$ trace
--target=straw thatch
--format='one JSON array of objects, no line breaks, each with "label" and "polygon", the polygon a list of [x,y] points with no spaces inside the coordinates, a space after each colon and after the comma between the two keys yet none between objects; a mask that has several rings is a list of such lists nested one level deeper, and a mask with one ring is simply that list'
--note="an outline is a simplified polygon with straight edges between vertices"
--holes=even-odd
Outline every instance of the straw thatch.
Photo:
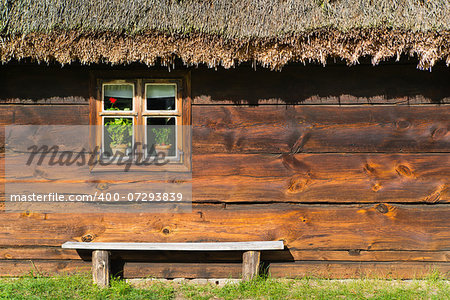
[{"label": "straw thatch", "polygon": [[370,56],[374,65],[386,59],[403,55],[417,56],[420,68],[429,68],[441,59],[450,65],[450,0],[227,0],[19,0],[0,0],[0,60],[4,62],[14,59],[30,58],[39,61],[56,61],[65,64],[78,60],[83,63],[109,62],[115,64],[142,62],[152,66],[159,59],[165,64],[171,64],[177,56],[187,65],[204,63],[208,65],[230,67],[245,61],[251,61],[277,70],[290,61],[317,61],[325,64],[328,58],[341,58],[354,65],[360,57]]}]

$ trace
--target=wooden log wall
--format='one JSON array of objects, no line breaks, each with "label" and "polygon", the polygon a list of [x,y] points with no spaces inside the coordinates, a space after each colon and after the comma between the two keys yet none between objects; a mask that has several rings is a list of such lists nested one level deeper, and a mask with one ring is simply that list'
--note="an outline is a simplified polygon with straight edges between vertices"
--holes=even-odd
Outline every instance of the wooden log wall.
[{"label": "wooden log wall", "polygon": [[[336,64],[325,67],[292,65],[278,72],[241,67],[233,70],[211,70],[203,68],[191,70],[193,139],[193,212],[188,214],[68,214],[0,213],[0,276],[15,276],[30,272],[46,274],[90,270],[89,253],[61,249],[60,245],[67,241],[190,242],[221,241],[284,240],[287,248],[280,252],[263,252],[261,258],[273,276],[287,277],[316,276],[336,278],[353,278],[363,276],[398,278],[424,277],[435,269],[450,276],[450,199],[448,189],[450,174],[449,145],[450,73],[447,67],[437,66],[430,72],[417,71],[413,65],[387,64],[377,67],[363,65],[350,68]],[[58,67],[15,64],[0,66],[0,124],[89,124],[88,88],[90,67]],[[120,272],[126,277],[239,277],[241,253],[202,253],[171,252],[134,253],[125,251],[113,254],[113,272]],[[126,191],[128,185],[110,183],[109,191]],[[94,191],[98,186],[85,183],[83,190]]]}]

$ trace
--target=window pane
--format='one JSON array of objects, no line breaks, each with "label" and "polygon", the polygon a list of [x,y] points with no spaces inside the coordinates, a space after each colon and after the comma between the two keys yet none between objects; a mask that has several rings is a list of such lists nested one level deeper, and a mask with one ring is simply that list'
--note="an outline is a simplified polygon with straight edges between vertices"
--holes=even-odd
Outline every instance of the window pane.
[{"label": "window pane", "polygon": [[113,110],[126,111],[133,110],[133,85],[104,85],[104,110]]},{"label": "window pane", "polygon": [[147,155],[153,156],[160,152],[164,153],[166,157],[175,157],[177,148],[176,141],[176,133],[175,118],[173,117],[165,118],[167,117],[152,117],[147,119],[147,129],[146,127],[147,135]]},{"label": "window pane", "polygon": [[151,84],[146,86],[146,110],[175,110],[176,84]]},{"label": "window pane", "polygon": [[104,118],[103,138],[103,156],[107,157],[121,154],[127,156],[131,153],[133,138],[133,122],[132,118],[121,117],[119,118]]}]

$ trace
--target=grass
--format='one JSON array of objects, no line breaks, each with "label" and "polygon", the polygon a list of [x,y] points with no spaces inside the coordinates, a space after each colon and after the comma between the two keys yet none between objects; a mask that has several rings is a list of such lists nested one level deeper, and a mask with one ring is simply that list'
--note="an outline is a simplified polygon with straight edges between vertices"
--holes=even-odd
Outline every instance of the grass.
[{"label": "grass", "polygon": [[435,274],[424,280],[401,281],[393,280],[360,279],[354,280],[331,280],[307,278],[294,280],[267,278],[258,278],[249,282],[243,282],[219,286],[211,284],[201,284],[152,281],[147,281],[137,287],[122,280],[112,280],[111,287],[106,289],[100,289],[92,284],[90,276],[86,274],[65,276],[45,277],[26,276],[16,279],[0,279],[0,299],[163,299],[284,299],[413,299],[450,299],[450,283],[439,276]]}]

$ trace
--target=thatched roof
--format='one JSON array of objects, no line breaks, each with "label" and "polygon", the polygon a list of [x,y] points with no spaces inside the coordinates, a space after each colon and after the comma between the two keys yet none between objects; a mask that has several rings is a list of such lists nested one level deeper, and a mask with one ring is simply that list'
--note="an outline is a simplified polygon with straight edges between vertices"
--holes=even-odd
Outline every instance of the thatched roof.
[{"label": "thatched roof", "polygon": [[142,62],[152,66],[159,58],[163,64],[171,64],[178,56],[188,65],[205,63],[210,66],[230,67],[246,60],[276,69],[291,61],[317,61],[325,64],[328,58],[341,58],[352,64],[357,63],[360,57],[370,56],[374,65],[385,59],[407,55],[418,57],[420,68],[429,68],[441,59],[450,65],[450,0],[444,0],[121,0],[0,0],[0,60],[4,62],[14,59],[30,58],[39,61],[57,61],[63,64],[79,61],[83,63],[109,62],[115,64]]}]

